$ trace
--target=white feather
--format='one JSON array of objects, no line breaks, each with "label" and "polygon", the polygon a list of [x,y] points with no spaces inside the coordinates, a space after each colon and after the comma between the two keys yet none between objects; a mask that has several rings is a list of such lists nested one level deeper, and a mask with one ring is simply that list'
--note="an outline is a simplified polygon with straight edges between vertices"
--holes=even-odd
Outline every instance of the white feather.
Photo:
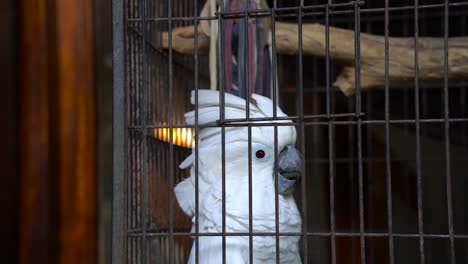
[{"label": "white feather", "polygon": [[[253,94],[252,97],[256,102],[256,104],[260,110],[264,113],[265,117],[274,117],[274,115],[273,111],[274,107],[273,103],[270,99],[263,96],[257,94]],[[279,117],[283,117],[287,116],[287,115],[283,113],[281,109],[278,106],[276,107],[277,111],[277,116]]]},{"label": "white feather", "polygon": [[[198,92],[198,102],[199,108],[203,108],[212,106],[216,106],[216,107],[220,106],[220,94],[218,91],[201,89]],[[242,110],[246,110],[246,101],[243,99],[234,95],[225,93],[224,99],[225,103],[225,107],[237,108]],[[191,93],[191,104],[195,105],[195,89]],[[259,109],[257,107],[250,103],[250,110],[258,113]]]},{"label": "white feather", "polygon": [[[200,108],[198,112],[198,122],[202,125],[206,124],[213,123],[220,119],[220,108],[218,107],[211,106],[209,107]],[[232,119],[245,118],[246,114],[245,110],[230,107],[226,107],[224,113],[225,119]],[[185,119],[187,124],[191,125],[195,125],[195,111],[192,111],[185,114]]]}]

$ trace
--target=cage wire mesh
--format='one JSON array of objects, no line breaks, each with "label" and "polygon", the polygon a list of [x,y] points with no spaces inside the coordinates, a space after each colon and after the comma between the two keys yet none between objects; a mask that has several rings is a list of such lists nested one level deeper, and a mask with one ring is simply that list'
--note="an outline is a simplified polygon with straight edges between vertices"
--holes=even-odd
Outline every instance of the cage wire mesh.
[{"label": "cage wire mesh", "polygon": [[[206,1],[168,0],[114,0],[114,11],[121,11],[122,16],[114,15],[115,30],[122,29],[121,44],[114,42],[114,58],[123,68],[116,67],[116,73],[125,75],[114,83],[117,95],[121,89],[123,98],[113,108],[124,117],[114,119],[114,128],[123,128],[122,136],[115,138],[114,151],[125,153],[116,161],[114,169],[122,175],[121,187],[114,186],[114,262],[119,263],[186,263],[192,246],[200,235],[196,230],[191,230],[192,222],[179,208],[173,192],[174,186],[189,175],[188,171],[179,169],[178,165],[191,153],[191,147],[196,145],[192,139],[198,128],[184,124],[184,113],[194,109],[189,100],[191,90],[206,89],[210,86],[209,60],[207,55],[198,51],[189,56],[178,54],[170,48],[176,40],[169,41],[169,49],[163,49],[163,32],[170,32],[179,27],[196,25],[201,21],[259,18],[298,24],[299,44],[303,36],[303,25],[313,23],[352,30],[354,51],[353,65],[361,68],[359,32],[384,36],[386,75],[383,85],[363,92],[360,88],[360,71],[356,73],[356,95],[346,96],[332,84],[344,68],[331,59],[329,29],[322,36],[327,39],[326,57],[304,56],[301,45],[292,56],[275,53],[276,39],[272,33],[272,84],[275,91],[272,95],[285,112],[292,116],[298,135],[297,147],[302,153],[304,163],[302,181],[294,194],[302,215],[303,227],[300,243],[302,263],[468,263],[468,214],[465,208],[468,203],[466,164],[468,160],[468,112],[467,81],[454,81],[445,76],[444,81],[420,82],[417,69],[412,84],[391,83],[387,75],[395,65],[389,63],[389,37],[406,37],[415,44],[420,37],[440,38],[445,48],[434,50],[434,58],[444,59],[446,71],[448,66],[448,38],[467,35],[468,1],[369,0],[357,2],[343,1],[267,1],[269,7],[259,12],[233,12],[222,10],[213,17],[199,15]],[[416,57],[422,48],[415,48],[414,57],[417,67],[424,63]],[[223,76],[219,75],[220,90],[224,91]],[[271,264],[279,260],[273,252]],[[201,41],[199,34],[195,34],[195,41]],[[218,48],[218,55],[222,55],[224,49]],[[221,122],[214,126],[221,127],[226,123]]]}]

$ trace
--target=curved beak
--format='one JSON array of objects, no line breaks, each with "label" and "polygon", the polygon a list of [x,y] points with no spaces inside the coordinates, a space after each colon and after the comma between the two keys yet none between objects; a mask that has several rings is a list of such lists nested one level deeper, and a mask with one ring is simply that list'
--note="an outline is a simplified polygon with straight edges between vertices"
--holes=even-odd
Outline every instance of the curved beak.
[{"label": "curved beak", "polygon": [[302,158],[300,153],[297,149],[290,145],[287,145],[280,153],[278,159],[278,192],[283,195],[290,194],[294,190],[296,183],[300,181],[301,176],[302,172]]}]

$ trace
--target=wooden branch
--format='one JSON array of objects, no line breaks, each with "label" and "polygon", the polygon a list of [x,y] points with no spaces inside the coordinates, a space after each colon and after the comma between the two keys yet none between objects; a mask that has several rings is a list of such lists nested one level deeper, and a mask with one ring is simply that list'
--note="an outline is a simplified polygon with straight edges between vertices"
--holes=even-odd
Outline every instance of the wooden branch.
[{"label": "wooden branch", "polygon": [[[360,33],[360,40],[361,53],[360,60],[361,64],[360,81],[362,91],[372,88],[384,86],[385,82],[385,41],[383,36]],[[354,31],[334,27],[330,27],[330,58],[344,67],[334,84],[347,96],[355,94],[354,40]],[[413,85],[415,76],[414,63],[414,38],[404,38],[390,37],[389,42],[389,80],[392,85],[397,84]],[[418,42],[419,70],[419,81],[424,82],[444,82],[444,38],[435,38],[419,37]],[[454,37],[448,39],[449,52],[448,63],[448,77],[450,81],[468,80],[468,37]],[[303,55],[325,57],[325,26],[320,24],[303,24]],[[296,24],[276,22],[276,49],[279,54],[298,54],[298,28]],[[173,50],[180,53],[189,55],[194,53],[194,27],[182,27],[173,30]],[[199,27],[198,48],[200,54],[207,54],[209,39]],[[163,47],[168,49],[168,33],[163,33]]]},{"label": "wooden branch", "polygon": [[[189,26],[187,27],[183,27],[175,28],[172,32],[172,49],[178,53],[186,55],[190,55],[195,53],[195,41],[194,26]],[[200,55],[207,55],[209,50],[210,41],[208,36],[204,33],[201,26],[198,26],[198,51]],[[169,48],[169,34],[165,31],[162,36],[162,45],[165,49]]]}]

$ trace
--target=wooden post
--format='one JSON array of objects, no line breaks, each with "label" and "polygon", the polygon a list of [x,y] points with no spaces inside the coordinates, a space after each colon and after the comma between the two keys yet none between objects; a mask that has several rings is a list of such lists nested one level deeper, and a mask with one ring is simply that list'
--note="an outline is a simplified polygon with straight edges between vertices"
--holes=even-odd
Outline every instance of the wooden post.
[{"label": "wooden post", "polygon": [[51,208],[50,201],[50,181],[51,167],[49,122],[50,118],[49,99],[49,54],[48,21],[47,2],[39,0],[21,0],[19,13],[20,27],[20,141],[20,175],[21,179],[20,196],[20,239],[19,243],[20,263],[24,264],[31,263],[51,263],[50,253],[52,238],[52,234],[50,222]]},{"label": "wooden post", "polygon": [[58,206],[60,223],[58,236],[60,247],[58,259],[60,263],[95,263],[97,255],[96,245],[96,196],[95,131],[95,97],[93,83],[94,64],[93,59],[93,22],[92,0],[54,0],[55,4],[56,30],[56,61],[57,69],[55,98],[56,102],[54,112],[57,122],[56,133],[58,142],[56,152],[58,163],[58,193],[59,197]]},{"label": "wooden post", "polygon": [[20,35],[21,49],[20,71],[21,81],[21,208],[20,263],[96,263],[96,182],[95,159],[95,125],[93,64],[92,0],[22,0],[20,4],[21,31]]}]

